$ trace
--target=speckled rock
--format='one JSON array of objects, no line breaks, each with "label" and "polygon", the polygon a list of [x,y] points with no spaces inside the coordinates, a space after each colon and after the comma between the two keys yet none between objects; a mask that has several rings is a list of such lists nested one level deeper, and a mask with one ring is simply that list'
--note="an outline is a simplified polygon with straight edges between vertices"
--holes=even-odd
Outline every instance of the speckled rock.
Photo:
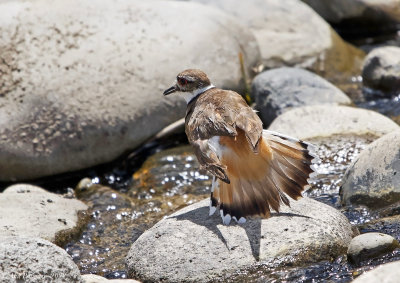
[{"label": "speckled rock", "polygon": [[367,233],[354,237],[350,243],[347,254],[350,261],[357,264],[364,260],[376,257],[380,255],[388,253],[399,247],[400,247],[399,243],[396,239],[389,235],[380,233]]},{"label": "speckled rock", "polygon": [[352,163],[347,170],[343,178],[343,185],[340,193],[343,204],[352,204],[365,205],[372,208],[379,208],[400,201],[400,129],[384,136],[367,146],[361,153]]},{"label": "speckled rock", "polygon": [[101,276],[96,275],[92,274],[84,274],[86,275],[82,275],[83,282],[86,283],[140,283],[139,281],[131,279],[115,279],[109,280]]},{"label": "speckled rock", "polygon": [[[368,87],[388,92],[396,93],[400,91],[400,47],[390,46],[385,47],[377,48],[368,54],[364,61],[362,70],[363,84]],[[399,5],[400,7],[400,0]]]},{"label": "speckled rock", "polygon": [[0,193],[0,236],[12,236],[39,237],[54,242],[59,243],[64,241],[60,237],[65,237],[70,234],[78,233],[81,223],[78,222],[78,211],[87,210],[88,207],[81,201],[74,199],[68,199],[56,194],[48,192],[41,188],[30,185],[19,184],[8,187],[3,193]]},{"label": "speckled rock", "polygon": [[162,220],[139,237],[132,246],[126,260],[129,274],[135,278],[152,281],[179,282],[203,282],[213,279],[217,279],[222,275],[227,276],[240,269],[251,266],[258,260],[272,267],[287,264],[295,265],[318,261],[338,256],[346,251],[352,235],[351,226],[346,217],[332,207],[307,198],[291,202],[291,208],[283,207],[282,212],[268,219],[252,219],[241,225],[236,224],[227,226],[222,225],[220,215],[209,216],[209,200],[207,199],[187,207]]},{"label": "speckled rock", "polygon": [[256,108],[259,112],[265,126],[269,125],[275,118],[290,108],[308,105],[325,104],[351,104],[351,100],[339,89],[324,79],[315,74],[300,68],[295,68],[281,67],[283,68],[274,69],[264,72],[256,76],[252,83],[252,94],[256,104]]},{"label": "speckled rock", "polygon": [[353,69],[359,69],[360,59],[363,55],[359,50],[345,43],[321,17],[305,4],[298,0],[254,0],[250,1],[234,0],[189,0],[217,7],[241,20],[245,24],[249,27],[254,34],[260,46],[262,60],[261,61],[264,67],[271,68],[285,65],[306,67],[326,73],[332,70],[341,71]]},{"label": "speckled rock", "polygon": [[24,282],[61,282],[59,283],[83,282],[78,268],[74,263],[71,257],[64,250],[48,241],[39,238],[17,237],[0,237],[0,282],[7,282],[11,283]]},{"label": "speckled rock", "polygon": [[368,271],[358,277],[354,280],[353,279],[352,283],[378,283],[376,282],[385,283],[397,283],[399,282],[400,274],[400,261],[396,261],[396,262],[387,263],[379,266],[370,271]]},{"label": "speckled rock", "polygon": [[390,119],[376,112],[368,110],[344,106],[318,105],[310,106],[298,107],[287,111],[274,120],[268,129],[279,132],[302,139],[309,139],[315,137],[328,137],[336,134],[349,135],[371,135],[379,137],[383,135],[400,129],[398,125]]},{"label": "speckled rock", "polygon": [[396,31],[400,22],[400,0],[331,0],[327,1],[315,0],[301,0],[309,5],[325,19],[332,23],[341,23],[343,28],[344,32],[353,30],[359,32],[363,30],[371,32],[383,32]]},{"label": "speckled rock", "polygon": [[57,0],[51,1],[40,0],[36,1],[0,1],[0,75],[0,181],[17,180],[34,178],[88,167],[114,159],[126,151],[137,146],[166,126],[184,115],[185,103],[180,97],[162,98],[162,91],[172,83],[177,73],[187,68],[200,68],[206,72],[216,86],[236,89],[240,88],[242,79],[238,57],[239,52],[243,54],[247,73],[259,61],[260,53],[256,40],[249,30],[232,17],[219,10],[194,3],[169,1],[101,0],[95,2],[88,0]]}]

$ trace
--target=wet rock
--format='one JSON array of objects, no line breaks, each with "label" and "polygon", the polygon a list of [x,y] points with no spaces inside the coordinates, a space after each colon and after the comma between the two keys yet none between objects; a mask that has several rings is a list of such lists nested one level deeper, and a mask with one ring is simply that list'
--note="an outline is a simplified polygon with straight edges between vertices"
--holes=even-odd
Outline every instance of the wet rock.
[{"label": "wet rock", "polygon": [[129,274],[135,278],[152,281],[179,282],[202,282],[230,275],[234,272],[250,266],[259,261],[271,266],[281,266],[287,264],[295,265],[307,262],[314,262],[338,256],[346,251],[352,235],[351,226],[346,218],[340,212],[329,206],[307,198],[291,202],[291,208],[283,207],[282,212],[268,219],[252,219],[241,225],[236,224],[228,226],[222,225],[220,215],[209,216],[209,200],[207,199],[187,207],[162,220],[142,235],[132,246],[126,260]]},{"label": "wet rock", "polygon": [[78,218],[78,211],[87,210],[88,207],[80,201],[75,199],[66,199],[59,195],[48,192],[41,188],[30,185],[19,184],[8,187],[3,193],[0,193],[0,236],[12,236],[39,237],[59,244],[63,242],[72,235],[79,233],[81,226],[85,223],[81,223]]},{"label": "wet rock", "polygon": [[364,224],[358,226],[359,230],[363,233],[375,232],[379,232],[391,235],[399,239],[400,239],[400,215],[394,215],[396,216],[385,217],[377,219],[372,220]]},{"label": "wet rock", "polygon": [[364,61],[362,70],[363,84],[368,87],[384,91],[384,92],[397,93],[400,89],[400,48],[393,46],[388,46],[386,47],[376,48],[368,54]]},{"label": "wet rock", "polygon": [[383,135],[400,129],[400,127],[390,119],[376,112],[368,110],[344,106],[318,105],[310,106],[298,107],[287,111],[274,120],[268,129],[279,132],[302,139],[308,139],[316,137],[326,137],[338,134],[344,135],[348,134],[355,135],[370,135],[378,137]]},{"label": "wet rock", "polygon": [[399,281],[400,275],[400,261],[396,261],[396,262],[387,263],[379,266],[370,271],[368,271],[365,273],[361,275],[351,282],[354,283],[375,283],[379,282],[392,283],[396,283]]},{"label": "wet rock", "polygon": [[372,143],[362,151],[360,155],[354,160],[347,170],[344,176],[341,192],[341,199],[343,204],[350,205],[350,204],[365,205],[371,208],[378,208],[386,206],[396,202],[400,200],[400,145],[398,141],[400,140],[400,131],[399,130],[384,136]]},{"label": "wet rock", "polygon": [[83,282],[78,268],[74,263],[70,256],[64,250],[48,241],[39,238],[23,237],[0,237],[0,282],[64,282],[68,283],[73,282]]},{"label": "wet rock", "polygon": [[354,263],[358,264],[362,261],[367,259],[376,257],[380,255],[388,253],[399,247],[400,247],[398,241],[394,238],[392,236],[380,233],[367,233],[354,237],[350,243],[347,254],[350,261]]},{"label": "wet rock", "polygon": [[313,0],[301,0],[310,6],[325,19],[331,23],[340,24],[344,32],[348,31],[359,32],[385,32],[396,31],[400,22],[400,17],[399,0],[386,0],[382,1],[370,0],[331,0],[327,1]]},{"label": "wet rock", "polygon": [[95,2],[87,0],[58,1],[40,1],[1,1],[0,8],[3,15],[0,20],[0,181],[28,179],[84,168],[112,160],[143,142],[163,128],[184,115],[185,101],[180,97],[162,98],[162,91],[170,86],[178,72],[189,67],[202,69],[208,73],[214,84],[224,88],[241,89],[242,76],[238,59],[239,52],[244,55],[245,68],[248,74],[260,57],[258,45],[250,31],[233,18],[216,9],[195,3],[168,1],[152,1],[100,0]]},{"label": "wet rock", "polygon": [[284,68],[273,69],[262,73],[256,76],[252,84],[252,94],[256,104],[256,108],[259,112],[264,125],[268,125],[278,116],[288,109],[300,106],[322,104],[351,104],[351,100],[339,89],[324,79],[308,71],[298,68],[294,68],[282,67]]},{"label": "wet rock", "polygon": [[260,46],[262,60],[261,61],[264,67],[269,68],[284,66],[298,66],[311,68],[317,71],[321,71],[326,74],[334,70],[344,72],[342,71],[358,70],[361,63],[360,58],[363,58],[363,53],[343,41],[324,20],[305,4],[298,0],[285,0],[281,1],[269,0],[255,0],[251,1],[231,0],[190,0],[217,7],[241,20],[245,24],[249,27],[255,36]]},{"label": "wet rock", "polygon": [[86,283],[139,283],[141,282],[131,279],[115,279],[109,280],[101,276],[96,275],[92,274],[84,274],[86,275],[82,275],[83,282]]}]

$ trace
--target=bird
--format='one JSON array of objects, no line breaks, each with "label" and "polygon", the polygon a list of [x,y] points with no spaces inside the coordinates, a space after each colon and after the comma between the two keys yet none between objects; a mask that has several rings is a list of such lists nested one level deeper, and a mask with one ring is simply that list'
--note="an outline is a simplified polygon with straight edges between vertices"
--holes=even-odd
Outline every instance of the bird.
[{"label": "bird", "polygon": [[302,191],[309,186],[309,179],[315,171],[314,163],[317,157],[313,145],[307,142],[269,130],[264,130],[262,122],[254,110],[248,105],[243,97],[236,92],[215,87],[204,72],[198,69],[188,69],[178,73],[174,85],[164,91],[164,96],[177,92],[186,100],[187,106],[185,120],[185,132],[200,165],[200,170],[204,170],[212,175],[212,180],[210,202],[210,217],[218,208],[224,225],[229,225],[232,219],[239,223],[244,223],[248,217],[258,217],[269,218],[272,210],[278,212],[282,204],[290,206],[289,197],[296,200],[302,197]]}]

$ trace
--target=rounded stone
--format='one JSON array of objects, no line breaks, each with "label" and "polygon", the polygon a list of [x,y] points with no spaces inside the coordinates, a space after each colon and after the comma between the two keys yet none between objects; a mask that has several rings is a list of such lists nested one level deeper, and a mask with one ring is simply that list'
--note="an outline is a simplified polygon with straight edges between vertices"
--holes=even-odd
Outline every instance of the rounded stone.
[{"label": "rounded stone", "polygon": [[284,206],[279,214],[274,214],[270,219],[248,219],[246,223],[223,226],[219,215],[209,216],[209,200],[204,200],[183,209],[162,220],[138,238],[129,251],[126,262],[130,276],[146,281],[185,282],[203,282],[229,275],[239,270],[250,266],[258,261],[274,267],[287,264],[296,265],[328,259],[345,253],[351,240],[352,230],[347,218],[334,208],[308,198],[304,198],[298,201],[291,201],[291,208]]},{"label": "rounded stone", "polygon": [[265,126],[269,125],[274,119],[288,109],[300,106],[322,104],[351,104],[351,100],[339,89],[324,79],[315,74],[300,68],[295,68],[281,67],[283,68],[274,69],[264,72],[256,76],[252,83],[252,94],[256,104],[256,108],[259,112],[262,120]]},{"label": "rounded stone", "polygon": [[397,283],[399,282],[400,274],[400,261],[394,261],[396,262],[387,263],[379,266],[375,268],[370,271],[368,271],[358,277],[354,280],[353,279],[352,283],[375,283],[379,282],[390,283]]},{"label": "rounded stone", "polygon": [[309,68],[326,73],[334,69],[340,72],[359,69],[360,59],[364,55],[359,50],[345,43],[322,18],[307,5],[298,0],[254,0],[250,1],[232,0],[189,0],[213,6],[218,8],[232,15],[249,27],[255,36],[260,46],[262,60],[261,61],[263,67],[267,68],[271,68],[283,66],[299,66]]},{"label": "rounded stone", "polygon": [[376,257],[380,255],[388,253],[392,251],[398,247],[400,247],[398,241],[390,235],[379,233],[366,233],[355,237],[350,243],[347,253],[349,260],[354,263],[358,264],[362,261],[368,259]]},{"label": "rounded stone", "polygon": [[206,72],[216,86],[238,90],[244,86],[238,55],[243,53],[246,72],[250,75],[251,69],[260,59],[259,47],[256,40],[249,30],[232,17],[217,9],[194,3],[169,1],[101,0],[94,2],[89,0],[51,1],[40,0],[36,1],[1,1],[0,6],[3,15],[0,19],[0,133],[0,181],[30,179],[84,168],[113,160],[125,152],[134,148],[171,123],[184,116],[185,102],[178,95],[164,98],[161,92],[171,86],[177,74],[186,68],[199,68]]},{"label": "rounded stone", "polygon": [[320,105],[306,106],[294,108],[285,112],[274,120],[268,129],[275,131],[304,140],[316,137],[326,137],[334,135],[372,135],[378,137],[382,136],[386,134],[400,129],[398,125],[390,119],[374,111],[344,106]]},{"label": "rounded stone", "polygon": [[83,282],[78,268],[66,251],[48,241],[39,238],[21,237],[0,237],[0,282],[58,282],[62,283],[79,282]]},{"label": "rounded stone", "polygon": [[346,171],[343,180],[343,184],[340,192],[342,203],[348,205],[352,204],[365,205],[371,208],[378,208],[386,206],[396,202],[400,201],[400,142],[400,129],[382,137],[367,146],[361,153],[352,163]]},{"label": "rounded stone", "polygon": [[363,84],[368,87],[388,92],[395,93],[400,92],[400,48],[393,46],[388,46],[386,47],[376,48],[367,55],[363,64],[362,70]]},{"label": "rounded stone", "polygon": [[3,193],[0,193],[0,236],[8,236],[39,237],[57,243],[61,243],[64,241],[62,238],[79,232],[80,226],[84,224],[79,222],[78,212],[83,211],[88,209],[87,205],[76,199],[68,199],[56,194],[48,192],[40,187],[22,184],[19,184],[8,187]]}]

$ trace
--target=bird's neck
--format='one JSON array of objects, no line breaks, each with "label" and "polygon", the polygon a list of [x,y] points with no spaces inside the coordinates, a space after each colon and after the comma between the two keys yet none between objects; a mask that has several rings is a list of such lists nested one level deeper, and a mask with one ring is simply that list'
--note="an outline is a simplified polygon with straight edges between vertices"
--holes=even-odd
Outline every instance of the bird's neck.
[{"label": "bird's neck", "polygon": [[215,87],[215,86],[211,84],[207,86],[202,88],[197,89],[192,92],[183,92],[183,96],[188,104],[195,98],[201,94],[205,92],[210,89]]}]

